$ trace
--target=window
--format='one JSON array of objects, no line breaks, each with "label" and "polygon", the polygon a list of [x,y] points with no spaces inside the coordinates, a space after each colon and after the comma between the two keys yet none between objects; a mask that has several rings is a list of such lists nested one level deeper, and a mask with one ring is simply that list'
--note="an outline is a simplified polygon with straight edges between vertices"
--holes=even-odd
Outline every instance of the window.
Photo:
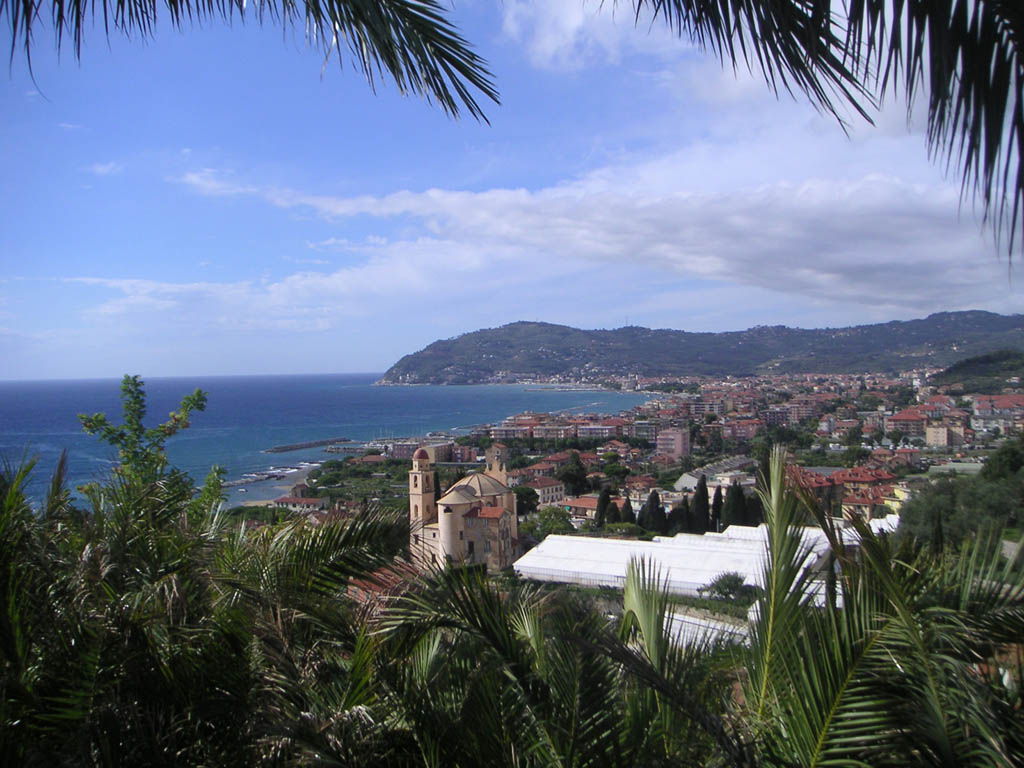
[{"label": "window", "polygon": [[464,533],[465,532],[461,531],[459,533],[459,539],[462,540],[464,539]]},{"label": "window", "polygon": [[418,485],[418,475],[413,475],[413,484],[414,488],[419,486]]},{"label": "window", "polygon": [[474,553],[474,542],[469,540],[468,545],[468,553],[471,559],[473,557]]},{"label": "window", "polygon": [[491,545],[489,540],[485,540],[484,545],[484,549],[485,553],[490,553],[491,549]]}]

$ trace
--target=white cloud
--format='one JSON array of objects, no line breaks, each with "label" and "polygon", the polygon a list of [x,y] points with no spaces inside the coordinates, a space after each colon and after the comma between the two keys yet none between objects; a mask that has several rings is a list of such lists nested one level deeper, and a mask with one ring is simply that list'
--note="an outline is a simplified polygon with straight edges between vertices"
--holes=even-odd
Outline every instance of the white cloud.
[{"label": "white cloud", "polygon": [[527,57],[533,66],[550,69],[575,70],[594,64],[616,63],[627,53],[639,53],[662,56],[676,56],[691,47],[670,33],[661,23],[634,22],[634,15],[629,7],[615,8],[615,3],[605,3],[598,0],[506,0],[502,5],[502,31],[510,40],[525,46]]},{"label": "white cloud", "polygon": [[105,176],[120,174],[124,169],[123,165],[117,162],[112,161],[105,163],[95,163],[87,166],[84,170],[97,176]]},{"label": "white cloud", "polygon": [[79,130],[83,127],[78,124],[69,123],[65,122],[59,122],[56,126],[64,130],[74,131],[75,130]]}]

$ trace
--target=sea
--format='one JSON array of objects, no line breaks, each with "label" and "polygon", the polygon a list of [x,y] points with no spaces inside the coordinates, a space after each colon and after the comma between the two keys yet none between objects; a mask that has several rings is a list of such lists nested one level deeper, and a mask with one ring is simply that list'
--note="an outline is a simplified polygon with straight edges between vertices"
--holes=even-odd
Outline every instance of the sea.
[{"label": "sea", "polygon": [[[207,410],[192,414],[190,427],[167,440],[169,463],[189,473],[199,484],[214,464],[226,468],[228,481],[243,481],[255,474],[273,471],[293,472],[310,463],[341,457],[316,447],[280,453],[265,453],[270,447],[345,437],[358,443],[380,439],[423,436],[436,431],[464,430],[473,425],[497,422],[518,412],[619,413],[645,401],[645,394],[566,389],[537,385],[373,386],[381,374],[153,378],[145,380],[148,427],[163,421],[178,406],[182,397],[198,388],[208,393]],[[29,497],[41,500],[61,451],[68,450],[70,487],[105,479],[116,464],[116,450],[83,432],[77,414],[103,412],[120,424],[120,380],[80,380],[0,382],[0,463],[15,468],[25,459],[37,460],[28,487]],[[281,480],[263,480],[230,487],[228,505],[281,496]]]}]

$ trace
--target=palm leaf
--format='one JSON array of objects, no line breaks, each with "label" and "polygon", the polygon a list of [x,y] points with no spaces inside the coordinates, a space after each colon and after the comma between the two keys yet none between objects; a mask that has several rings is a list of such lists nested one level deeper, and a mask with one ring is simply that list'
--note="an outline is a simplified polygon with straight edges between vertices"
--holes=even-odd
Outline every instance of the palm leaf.
[{"label": "palm leaf", "polygon": [[[177,30],[189,23],[197,24],[251,18],[303,29],[308,42],[322,50],[326,59],[335,54],[340,65],[349,59],[373,87],[386,75],[403,94],[412,93],[436,102],[446,113],[456,116],[464,109],[477,119],[485,119],[477,94],[497,103],[498,97],[486,65],[449,22],[438,0],[257,0],[249,5],[246,0],[69,0],[53,0],[48,18],[59,50],[66,42],[79,59],[88,24],[98,15],[108,38],[113,31],[130,38],[150,39],[155,34],[158,18],[163,11]],[[33,34],[46,13],[39,0],[0,0],[0,15],[11,27],[11,60],[20,46],[31,64]]]}]

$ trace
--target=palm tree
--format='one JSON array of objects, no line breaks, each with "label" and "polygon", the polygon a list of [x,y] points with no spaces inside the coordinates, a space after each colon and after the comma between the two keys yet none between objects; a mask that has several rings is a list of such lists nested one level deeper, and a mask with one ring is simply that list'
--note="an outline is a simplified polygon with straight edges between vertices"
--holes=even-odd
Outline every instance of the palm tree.
[{"label": "palm tree", "polygon": [[[404,511],[372,509],[349,519],[323,521],[318,527],[299,520],[253,530],[221,513],[216,471],[198,497],[182,475],[162,461],[162,440],[133,456],[122,452],[123,464],[107,483],[86,488],[87,510],[75,508],[63,484],[63,460],[42,507],[34,510],[23,493],[33,462],[0,474],[0,759],[7,765],[172,765],[187,764],[246,765],[309,760],[309,756],[331,754],[340,764],[382,764],[412,752],[386,729],[371,676],[375,647],[362,632],[364,624],[347,590],[352,579],[369,579],[408,545],[408,524]],[[124,403],[145,408],[141,388],[129,388]],[[125,430],[111,426],[111,439],[123,439]]]},{"label": "palm tree", "polygon": [[735,655],[734,668],[743,693],[724,720],[710,717],[704,704],[659,674],[658,665],[614,651],[633,675],[660,692],[667,704],[705,729],[723,762],[734,765],[1019,765],[1024,729],[1021,644],[1024,640],[1024,577],[1013,563],[1003,563],[993,541],[979,538],[957,553],[935,551],[907,541],[899,545],[873,534],[867,523],[853,522],[860,541],[856,550],[846,547],[825,511],[817,516],[832,546],[823,570],[817,570],[800,530],[810,500],[785,489],[784,453],[778,448],[771,459],[771,490],[763,495],[768,533],[762,595],[750,628],[749,648]]},{"label": "palm tree", "polygon": [[[67,41],[77,58],[89,25],[100,15],[106,33],[113,31],[130,38],[149,39],[155,35],[161,9],[173,27],[180,29],[188,24],[251,19],[303,30],[308,43],[323,52],[325,63],[334,56],[342,67],[349,61],[364,75],[371,87],[386,76],[404,93],[419,95],[437,103],[446,112],[456,117],[463,109],[476,119],[485,119],[477,94],[497,103],[497,94],[485,61],[476,54],[447,19],[445,11],[437,0],[304,0],[298,3],[291,0],[226,0],[219,2],[179,0],[131,0],[124,2],[77,0],[69,3],[55,0],[50,9],[49,24],[59,50]],[[0,0],[0,15],[11,27],[11,58],[20,47],[30,64],[34,34],[46,22],[44,5],[38,0]]]},{"label": "palm tree", "polygon": [[815,106],[839,118],[844,104],[869,121],[870,110],[899,89],[910,105],[920,91],[928,101],[928,145],[932,154],[949,165],[960,166],[963,193],[978,197],[997,234],[1008,234],[1008,253],[1021,233],[1024,195],[1024,64],[1020,47],[1024,37],[1024,9],[1014,0],[811,0],[633,0],[637,22],[646,11],[730,65],[759,69],[772,90],[803,91]]},{"label": "palm tree", "polygon": [[627,579],[622,620],[614,622],[575,596],[519,584],[496,589],[479,570],[453,569],[430,574],[415,591],[400,599],[382,619],[383,653],[379,679],[387,686],[393,707],[418,744],[423,765],[613,766],[702,764],[712,753],[712,741],[701,727],[628,669],[631,663],[675,690],[684,691],[688,701],[702,701],[702,715],[708,723],[719,723],[727,689],[710,645],[685,646],[673,640],[667,621],[667,598],[652,567],[636,564]]}]

